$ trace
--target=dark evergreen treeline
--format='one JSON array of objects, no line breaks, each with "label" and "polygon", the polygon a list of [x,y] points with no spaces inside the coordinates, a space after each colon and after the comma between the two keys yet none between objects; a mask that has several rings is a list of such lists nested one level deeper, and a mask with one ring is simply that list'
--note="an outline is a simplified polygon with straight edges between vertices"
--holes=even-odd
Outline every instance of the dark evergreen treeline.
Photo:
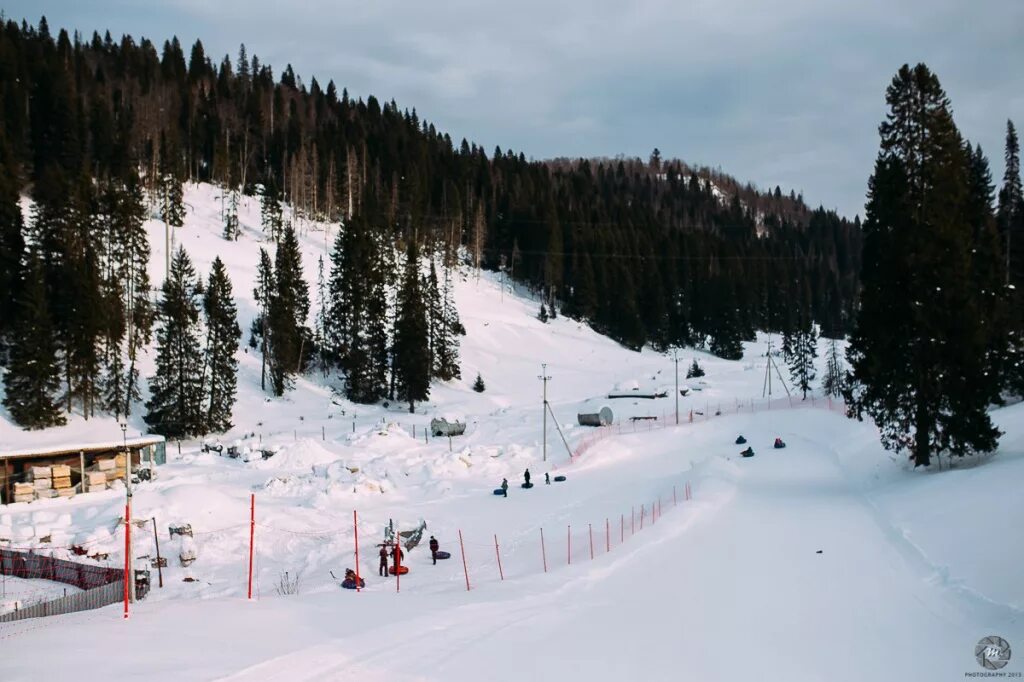
[{"label": "dark evergreen treeline", "polygon": [[653,154],[650,159],[531,162],[522,154],[455,142],[416,114],[372,97],[355,101],[333,84],[304,83],[289,66],[278,76],[242,47],[237,57],[212,60],[199,41],[187,49],[174,39],[161,44],[95,34],[87,40],[61,32],[54,38],[43,20],[36,28],[8,21],[0,34],[0,95],[8,152],[4,169],[35,196],[44,193],[40,179],[56,170],[69,179],[63,184],[45,183],[64,192],[73,178],[120,178],[136,172],[168,221],[179,222],[180,181],[210,181],[251,194],[259,192],[290,202],[299,213],[331,221],[361,219],[367,230],[392,244],[416,233],[421,244],[439,244],[449,254],[464,246],[477,266],[496,269],[504,264],[512,276],[543,293],[549,312],[561,309],[630,346],[705,343],[722,355],[735,357],[740,342],[759,328],[788,329],[799,308],[831,335],[844,333],[856,293],[860,246],[859,227],[826,210],[810,210],[795,193],[760,193],[729,178]]}]

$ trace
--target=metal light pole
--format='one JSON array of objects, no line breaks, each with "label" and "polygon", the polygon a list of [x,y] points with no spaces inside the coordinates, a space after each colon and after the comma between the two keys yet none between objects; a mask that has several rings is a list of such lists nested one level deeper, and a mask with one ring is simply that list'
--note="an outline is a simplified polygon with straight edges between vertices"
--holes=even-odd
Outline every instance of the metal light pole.
[{"label": "metal light pole", "polygon": [[538,377],[543,380],[543,438],[542,445],[543,461],[546,461],[546,421],[548,410],[548,403],[546,395],[546,390],[547,382],[551,377],[546,374],[546,364],[542,364],[542,375]]},{"label": "metal light pole", "polygon": [[679,423],[679,390],[678,367],[678,350],[673,350],[673,358],[675,365],[675,422],[677,426]]},{"label": "metal light pole", "polygon": [[132,546],[130,536],[130,530],[128,526],[131,522],[132,497],[131,476],[131,455],[128,449],[126,439],[126,434],[127,424],[123,421],[120,425],[123,437],[123,444],[126,461],[126,474],[125,478],[126,492],[126,503],[128,512],[126,518],[126,533],[127,537],[126,542],[127,563],[129,567],[129,584],[128,589],[130,602],[135,602],[135,589],[134,566]]}]

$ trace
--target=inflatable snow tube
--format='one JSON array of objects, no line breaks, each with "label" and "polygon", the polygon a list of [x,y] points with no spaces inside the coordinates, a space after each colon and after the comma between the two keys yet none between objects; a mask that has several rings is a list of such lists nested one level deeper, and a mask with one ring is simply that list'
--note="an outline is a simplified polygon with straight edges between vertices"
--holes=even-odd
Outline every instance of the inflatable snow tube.
[{"label": "inflatable snow tube", "polygon": [[560,475],[558,476],[554,476],[552,480],[556,482],[562,482],[566,481],[566,477],[564,475]]},{"label": "inflatable snow tube", "polygon": [[493,492],[494,495],[503,496],[505,495],[505,491],[503,489],[499,488],[498,489],[494,489]]},{"label": "inflatable snow tube", "polygon": [[436,558],[439,560],[448,559],[451,557],[450,553],[446,551],[438,551],[436,554]]},{"label": "inflatable snow tube", "polygon": [[533,482],[529,483],[523,482],[525,483],[521,484],[521,488],[528,489],[533,487]]},{"label": "inflatable snow tube", "polygon": [[752,451],[744,451],[740,453],[744,458],[754,457],[754,452]]},{"label": "inflatable snow tube", "polygon": [[[408,566],[403,565],[399,567],[399,572],[401,575],[408,574],[409,570]],[[395,566],[390,566],[388,571],[390,575],[395,575]]]},{"label": "inflatable snow tube", "polygon": [[787,446],[786,445],[785,443],[778,443],[773,445],[774,449],[783,449]]},{"label": "inflatable snow tube", "polygon": [[743,436],[739,436],[735,441],[735,444],[743,444],[747,443],[747,441]]},{"label": "inflatable snow tube", "polygon": [[[356,589],[357,587],[356,581],[351,579],[347,579],[341,582],[341,587],[347,589]],[[360,588],[365,588],[365,580],[361,579],[360,578],[358,586]]]}]

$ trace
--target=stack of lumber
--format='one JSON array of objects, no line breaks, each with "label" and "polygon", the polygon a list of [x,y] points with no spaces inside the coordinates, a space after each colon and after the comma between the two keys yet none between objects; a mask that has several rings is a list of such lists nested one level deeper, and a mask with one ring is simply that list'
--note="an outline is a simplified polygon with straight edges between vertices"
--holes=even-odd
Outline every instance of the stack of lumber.
[{"label": "stack of lumber", "polygon": [[105,490],[107,487],[107,482],[106,473],[103,471],[87,471],[85,475],[85,492],[93,492]]},{"label": "stack of lumber", "polygon": [[[73,492],[71,480],[71,468],[67,465],[55,465],[51,467],[52,488],[58,491],[69,490]],[[57,492],[61,496],[69,496],[68,493]]]},{"label": "stack of lumber", "polygon": [[29,502],[35,499],[35,491],[33,483],[15,482],[13,485],[13,502]]}]

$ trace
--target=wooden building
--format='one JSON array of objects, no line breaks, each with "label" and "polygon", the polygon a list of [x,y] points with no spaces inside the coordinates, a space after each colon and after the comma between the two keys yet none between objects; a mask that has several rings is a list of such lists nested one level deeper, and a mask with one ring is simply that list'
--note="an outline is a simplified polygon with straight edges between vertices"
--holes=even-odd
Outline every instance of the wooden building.
[{"label": "wooden building", "polygon": [[[8,504],[14,501],[20,489],[22,500],[26,497],[24,493],[30,483],[38,491],[62,488],[64,493],[33,496],[38,497],[66,496],[105,488],[111,481],[124,478],[128,458],[124,455],[126,446],[131,458],[131,471],[137,473],[141,469],[151,469],[166,462],[165,440],[162,436],[148,435],[129,439],[94,443],[66,444],[62,446],[0,450],[0,503]],[[40,485],[44,477],[55,476],[54,481],[64,481],[65,471],[69,481],[47,486]]]}]

